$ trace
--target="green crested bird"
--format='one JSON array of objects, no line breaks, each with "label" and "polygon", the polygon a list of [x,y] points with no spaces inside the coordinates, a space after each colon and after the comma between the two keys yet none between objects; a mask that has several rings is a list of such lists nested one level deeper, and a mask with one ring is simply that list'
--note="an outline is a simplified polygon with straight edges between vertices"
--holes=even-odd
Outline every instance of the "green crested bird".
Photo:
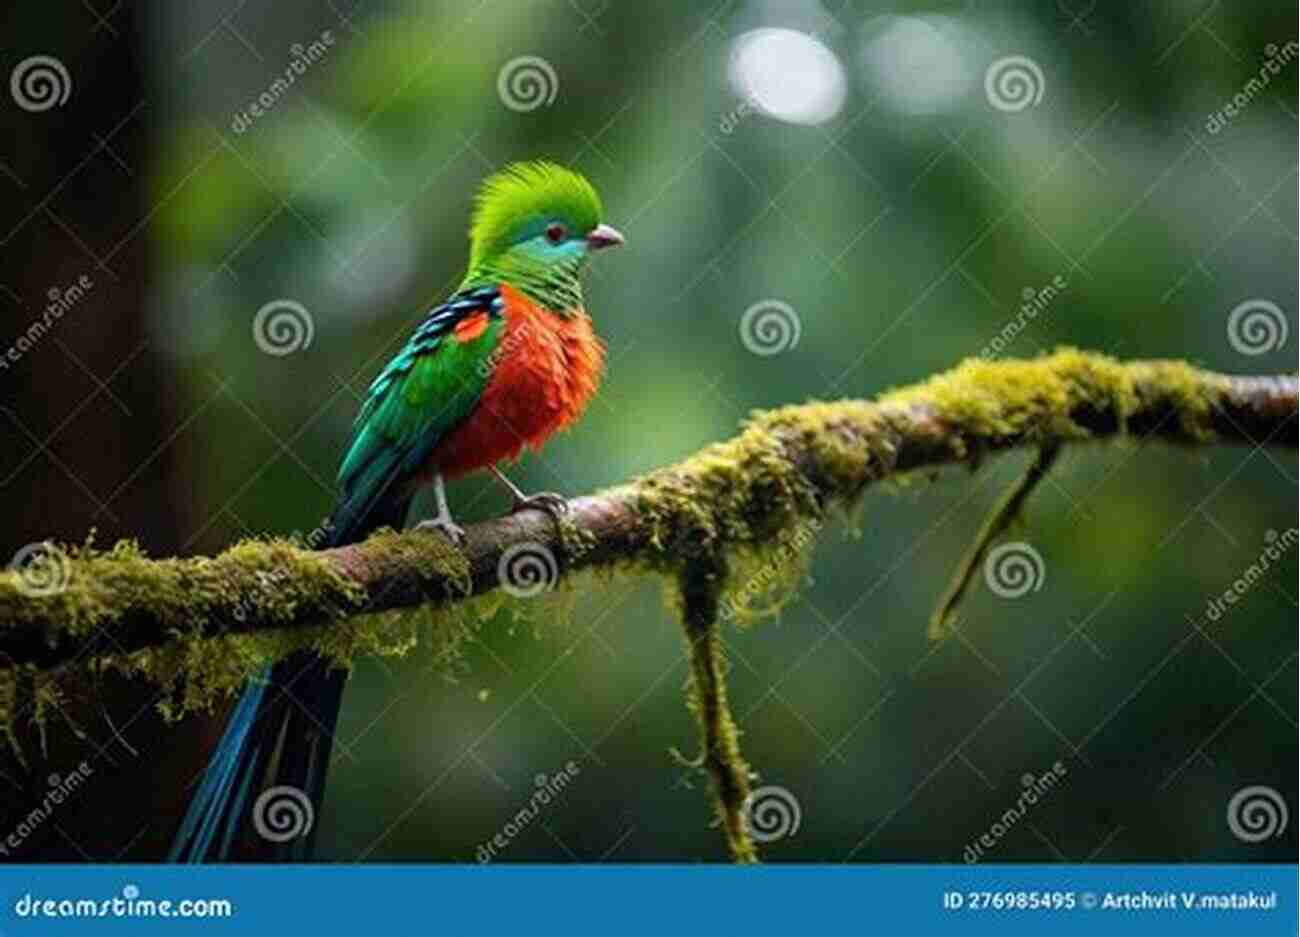
[{"label": "green crested bird", "polygon": [[[432,483],[438,508],[435,516],[416,526],[438,530],[458,542],[464,535],[450,514],[443,481],[486,468],[509,489],[516,509],[537,508],[556,513],[565,510],[565,500],[552,492],[526,496],[495,467],[541,445],[580,416],[596,390],[603,370],[604,349],[582,304],[581,273],[592,252],[623,243],[622,234],[602,222],[602,204],[592,185],[580,174],[549,162],[516,163],[486,179],[477,198],[471,227],[469,269],[456,293],[426,313],[404,346],[371,383],[339,472],[341,497],[327,527],[326,548],[360,541],[381,526],[401,527],[417,489]],[[310,853],[314,833],[281,845],[256,837],[258,798],[272,791],[300,800],[299,809],[319,814],[346,672],[313,651],[298,651],[252,678],[234,710],[173,843],[169,860],[196,862],[240,858],[302,859]]]}]

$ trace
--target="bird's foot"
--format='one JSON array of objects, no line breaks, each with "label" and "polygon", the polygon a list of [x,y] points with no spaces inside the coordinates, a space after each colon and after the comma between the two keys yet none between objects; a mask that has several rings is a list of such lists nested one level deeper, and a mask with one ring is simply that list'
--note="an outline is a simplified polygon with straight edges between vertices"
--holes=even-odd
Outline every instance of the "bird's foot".
[{"label": "bird's foot", "polygon": [[439,532],[446,536],[453,545],[459,547],[465,543],[466,535],[464,528],[457,524],[448,516],[440,516],[430,519],[422,520],[415,525],[415,530]]},{"label": "bird's foot", "polygon": [[512,510],[512,514],[523,510],[532,509],[544,511],[557,521],[563,518],[570,510],[569,500],[559,493],[551,492],[539,492],[534,494],[525,496],[521,495],[516,496]]}]

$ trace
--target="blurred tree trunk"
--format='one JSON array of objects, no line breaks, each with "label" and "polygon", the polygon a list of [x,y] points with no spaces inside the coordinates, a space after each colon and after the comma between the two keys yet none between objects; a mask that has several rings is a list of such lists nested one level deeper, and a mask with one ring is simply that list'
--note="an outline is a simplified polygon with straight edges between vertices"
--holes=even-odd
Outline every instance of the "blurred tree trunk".
[{"label": "blurred tree trunk", "polygon": [[[5,524],[0,550],[4,562],[26,545],[49,538],[77,543],[94,529],[100,542],[133,536],[152,551],[176,552],[191,524],[183,493],[187,467],[174,439],[186,414],[166,357],[152,344],[148,327],[151,250],[149,145],[153,119],[143,67],[145,57],[138,13],[128,3],[102,18],[76,2],[13,5],[0,16],[0,29],[13,40],[3,75],[30,73],[22,91],[11,93],[6,79],[0,154],[0,427],[0,496]],[[43,740],[26,721],[19,728],[22,759],[0,743],[0,844],[26,820],[20,845],[3,857],[9,861],[137,859],[159,855],[186,795],[184,787],[201,764],[217,724],[195,720],[186,732],[163,732],[152,706],[156,688],[106,677],[101,698],[68,701],[81,736],[56,716]],[[91,776],[39,822],[29,822],[58,777],[65,778],[84,760]],[[98,634],[87,643],[86,652],[111,647],[112,635]],[[35,55],[50,56],[67,72],[66,84],[56,67],[27,62]]]}]

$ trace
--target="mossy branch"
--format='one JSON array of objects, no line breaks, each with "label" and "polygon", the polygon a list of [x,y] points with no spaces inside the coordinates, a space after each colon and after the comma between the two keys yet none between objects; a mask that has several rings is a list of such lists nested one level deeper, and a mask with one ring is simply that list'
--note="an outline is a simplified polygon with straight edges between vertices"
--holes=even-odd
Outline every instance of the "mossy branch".
[{"label": "mossy branch", "polygon": [[463,550],[454,550],[437,534],[380,532],[363,543],[318,552],[283,539],[245,541],[213,557],[148,560],[130,543],[105,551],[82,548],[58,553],[57,587],[35,590],[21,571],[0,573],[0,662],[46,669],[93,657],[145,651],[189,638],[313,629],[317,641],[337,640],[343,648],[364,626],[357,614],[420,606],[451,607],[501,586],[503,556],[524,544],[540,545],[554,560],[558,578],[579,570],[633,565],[677,576],[695,558],[746,549],[760,551],[792,526],[821,516],[828,502],[854,500],[873,482],[910,471],[958,463],[976,464],[984,454],[1020,447],[1127,439],[1189,445],[1226,444],[1297,445],[1297,382],[1295,377],[1230,377],[1174,361],[1125,361],[1066,349],[1034,360],[970,361],[925,382],[866,401],[817,402],[755,414],[738,436],[632,482],[572,501],[568,520],[559,528],[542,512],[529,511],[472,525]]}]

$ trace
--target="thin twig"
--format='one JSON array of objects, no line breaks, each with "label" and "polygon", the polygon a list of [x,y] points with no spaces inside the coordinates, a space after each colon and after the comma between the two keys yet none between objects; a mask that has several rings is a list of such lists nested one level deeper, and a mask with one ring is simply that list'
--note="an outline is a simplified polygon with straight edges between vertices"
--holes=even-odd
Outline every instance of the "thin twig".
[{"label": "thin twig", "polygon": [[1041,446],[1033,461],[1018,481],[1007,490],[987,518],[982,528],[964,556],[930,620],[929,637],[934,640],[944,637],[954,612],[964,596],[976,570],[983,561],[994,540],[1015,523],[1029,497],[1057,460],[1061,449],[1060,443],[1054,441]]}]

